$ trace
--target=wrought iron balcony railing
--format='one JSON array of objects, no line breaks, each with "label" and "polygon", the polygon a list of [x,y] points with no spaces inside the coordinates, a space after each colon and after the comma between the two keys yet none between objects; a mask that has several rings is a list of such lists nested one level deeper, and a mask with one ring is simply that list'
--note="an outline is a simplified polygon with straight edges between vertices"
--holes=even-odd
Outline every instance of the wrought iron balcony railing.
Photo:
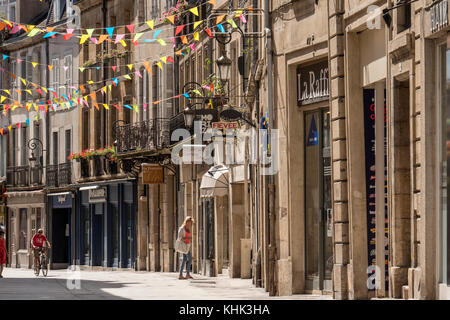
[{"label": "wrought iron balcony railing", "polygon": [[49,187],[60,187],[72,184],[71,183],[72,179],[71,180],[72,170],[71,163],[64,163],[57,165],[51,165],[47,166],[46,171],[46,185]]},{"label": "wrought iron balcony railing", "polygon": [[170,124],[168,119],[154,119],[136,123],[123,125],[116,127],[117,151],[118,154],[125,154],[130,152],[153,151],[162,149],[168,146],[170,141]]},{"label": "wrought iron balcony railing", "polygon": [[43,169],[41,165],[31,167],[29,166],[23,166],[7,167],[7,186],[12,187],[22,187],[35,186],[39,186],[43,184],[42,178],[43,174]]},{"label": "wrought iron balcony railing", "polygon": [[72,182],[72,167],[71,163],[62,163],[64,164],[59,164],[58,172],[59,170],[58,177],[58,184],[59,186],[63,186],[70,185]]},{"label": "wrought iron balcony railing", "polygon": [[58,185],[58,165],[48,165],[46,169],[46,185],[49,187],[57,187]]}]

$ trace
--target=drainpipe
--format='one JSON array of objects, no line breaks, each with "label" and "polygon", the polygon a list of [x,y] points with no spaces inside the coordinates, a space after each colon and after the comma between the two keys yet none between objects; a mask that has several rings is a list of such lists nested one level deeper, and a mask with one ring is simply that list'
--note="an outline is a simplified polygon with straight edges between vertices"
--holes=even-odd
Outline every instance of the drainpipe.
[{"label": "drainpipe", "polygon": [[[269,237],[268,253],[269,281],[268,286],[269,296],[274,296],[276,293],[275,263],[276,259],[275,233],[274,196],[275,189],[273,176],[269,175],[267,178],[267,189],[268,201],[266,209],[266,221],[268,221],[268,239]],[[266,40],[267,78],[267,105],[269,121],[268,126],[268,141],[271,142],[271,131],[273,127],[273,89],[272,62],[273,64],[272,55],[272,34],[270,22],[270,0],[264,0],[264,21]],[[270,147],[268,150],[268,156],[270,156]]]},{"label": "drainpipe", "polygon": [[[45,119],[46,123],[45,127],[46,145],[46,149],[45,147],[46,152],[45,159],[46,163],[43,167],[43,172],[46,166],[50,165],[50,106],[48,106],[48,110],[45,114]],[[51,234],[50,226],[52,225],[51,220],[50,222],[51,217],[51,213],[49,209],[49,201],[50,197],[45,197],[44,201],[46,206],[45,211],[47,213],[46,226],[46,233]],[[49,43],[49,39],[47,37],[45,42],[46,58],[46,65],[50,65]],[[46,88],[50,87],[50,73],[47,69],[46,74]],[[49,258],[51,265],[50,267],[52,268],[53,257],[52,256],[52,251],[49,251]],[[46,97],[47,102],[50,99],[49,92],[47,90]],[[43,149],[41,152],[43,152],[44,148]],[[46,177],[46,171],[45,174]]]}]

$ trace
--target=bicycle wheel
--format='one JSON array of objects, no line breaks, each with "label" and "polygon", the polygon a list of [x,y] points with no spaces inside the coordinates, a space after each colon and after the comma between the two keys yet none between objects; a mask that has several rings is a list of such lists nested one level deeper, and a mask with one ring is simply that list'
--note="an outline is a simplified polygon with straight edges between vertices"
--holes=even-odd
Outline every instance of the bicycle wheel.
[{"label": "bicycle wheel", "polygon": [[44,256],[42,260],[42,272],[44,277],[46,277],[48,273],[48,267],[47,258]]},{"label": "bicycle wheel", "polygon": [[40,268],[40,263],[36,264],[35,263],[34,270],[34,274],[37,276],[39,276]]}]

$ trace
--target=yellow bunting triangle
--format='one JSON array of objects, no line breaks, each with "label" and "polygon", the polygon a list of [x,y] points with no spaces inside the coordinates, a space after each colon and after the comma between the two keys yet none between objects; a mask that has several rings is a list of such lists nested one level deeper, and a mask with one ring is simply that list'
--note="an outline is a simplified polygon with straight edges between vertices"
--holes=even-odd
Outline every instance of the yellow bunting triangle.
[{"label": "yellow bunting triangle", "polygon": [[172,16],[168,16],[167,18],[173,25],[174,23],[174,15],[170,15]]},{"label": "yellow bunting triangle", "polygon": [[84,67],[80,67],[79,69],[82,73],[85,69]]},{"label": "yellow bunting triangle", "polygon": [[107,110],[109,110],[109,106],[107,104],[103,104],[104,108]]},{"label": "yellow bunting triangle", "polygon": [[194,14],[194,15],[198,16],[199,14],[198,13],[198,9],[199,8],[195,7],[188,10]]},{"label": "yellow bunting triangle", "polygon": [[166,42],[162,39],[158,38],[157,41],[158,41],[160,45],[165,46],[166,46]]},{"label": "yellow bunting triangle", "polygon": [[133,64],[128,64],[127,66],[129,69],[131,71],[133,67]]},{"label": "yellow bunting triangle", "polygon": [[9,93],[7,94],[11,96],[11,94],[9,90],[5,89],[2,90],[7,93]]},{"label": "yellow bunting triangle", "polygon": [[5,96],[1,96],[0,101],[0,103],[4,103],[2,102],[7,98]]},{"label": "yellow bunting triangle", "polygon": [[137,41],[140,37],[143,37],[141,36],[145,33],[139,33],[135,34],[135,38],[134,36],[133,42]]},{"label": "yellow bunting triangle", "polygon": [[156,65],[162,70],[163,70],[161,62],[157,62]]},{"label": "yellow bunting triangle", "polygon": [[199,41],[199,33],[197,32],[196,31],[193,35],[193,37],[195,41]]},{"label": "yellow bunting triangle", "polygon": [[152,20],[150,20],[146,22],[149,27],[153,30],[154,28],[154,21]]},{"label": "yellow bunting triangle", "polygon": [[26,80],[22,78],[20,78],[23,84],[26,86],[27,84]]},{"label": "yellow bunting triangle", "polygon": [[86,42],[86,41],[89,37],[89,35],[82,35],[80,40],[80,44],[82,44]]},{"label": "yellow bunting triangle", "polygon": [[95,83],[91,80],[87,81],[88,84],[92,84]]},{"label": "yellow bunting triangle", "polygon": [[163,56],[165,57],[161,57],[160,60],[162,60],[166,65],[167,63],[167,56]]},{"label": "yellow bunting triangle", "polygon": [[45,91],[43,92],[48,93],[48,90],[44,87],[40,87]]},{"label": "yellow bunting triangle", "polygon": [[127,75],[122,76],[126,79],[131,80],[131,77],[127,74]]},{"label": "yellow bunting triangle", "polygon": [[39,64],[37,62],[32,62],[33,68],[34,68]]},{"label": "yellow bunting triangle", "polygon": [[10,131],[11,131],[12,126],[10,124],[8,127],[9,132]]},{"label": "yellow bunting triangle", "polygon": [[120,44],[121,43],[123,47],[126,47],[127,45],[125,41],[124,40],[120,40]]},{"label": "yellow bunting triangle", "polygon": [[108,86],[110,91],[112,91],[112,85],[111,84]]},{"label": "yellow bunting triangle", "polygon": [[204,20],[199,20],[201,21],[194,22],[194,31],[203,21]]},{"label": "yellow bunting triangle", "polygon": [[31,95],[32,95],[32,94],[31,90],[27,89],[25,91]]}]

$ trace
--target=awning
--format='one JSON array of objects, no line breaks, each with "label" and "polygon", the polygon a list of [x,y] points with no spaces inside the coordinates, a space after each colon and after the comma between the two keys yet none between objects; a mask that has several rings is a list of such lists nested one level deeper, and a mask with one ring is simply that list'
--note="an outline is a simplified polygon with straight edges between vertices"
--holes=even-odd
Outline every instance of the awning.
[{"label": "awning", "polygon": [[228,194],[229,182],[228,175],[229,177],[229,169],[224,165],[217,165],[210,168],[203,176],[201,181],[200,190],[200,196],[205,197],[224,196]]}]

